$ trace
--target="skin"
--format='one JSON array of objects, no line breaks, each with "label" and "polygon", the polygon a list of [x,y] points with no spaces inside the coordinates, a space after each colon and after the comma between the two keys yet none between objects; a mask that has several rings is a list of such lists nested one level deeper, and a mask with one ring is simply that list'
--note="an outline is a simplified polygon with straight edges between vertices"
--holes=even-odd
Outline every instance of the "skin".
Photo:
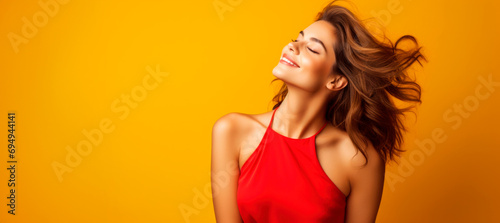
[{"label": "skin", "polygon": [[[332,71],[336,61],[333,49],[336,41],[335,28],[329,23],[325,21],[316,21],[303,30],[303,35],[299,34],[296,41],[290,43],[284,47],[280,56],[285,53],[301,67],[293,67],[280,63],[273,69],[273,75],[286,83],[288,88],[288,93],[275,115],[272,129],[285,136],[292,138],[305,138],[311,136],[319,130],[325,122],[326,103],[348,84],[347,78]],[[345,222],[350,223],[370,223],[375,222],[382,195],[385,169],[383,161],[371,144],[365,149],[368,159],[368,165],[362,166],[366,161],[364,157],[355,147],[347,133],[329,124],[317,135],[316,140],[318,159],[325,172],[334,183],[347,198]],[[218,119],[212,128],[212,183],[213,199],[216,221],[220,223],[231,223],[242,222],[236,202],[236,195],[239,171],[242,166],[257,147],[262,138],[271,118],[272,111],[260,114],[229,113]],[[319,43],[311,40],[311,36],[322,41],[326,49]],[[223,175],[228,176],[227,181],[216,180]]]}]

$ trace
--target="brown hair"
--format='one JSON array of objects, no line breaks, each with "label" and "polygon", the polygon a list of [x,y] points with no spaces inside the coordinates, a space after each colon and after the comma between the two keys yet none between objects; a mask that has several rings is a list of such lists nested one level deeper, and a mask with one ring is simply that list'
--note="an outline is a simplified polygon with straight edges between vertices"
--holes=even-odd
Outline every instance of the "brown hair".
[{"label": "brown hair", "polygon": [[[334,49],[337,64],[334,68],[338,74],[345,76],[349,83],[334,97],[328,101],[326,119],[339,129],[346,131],[356,147],[366,159],[366,153],[362,148],[366,148],[368,139],[386,164],[405,151],[401,148],[403,143],[403,134],[409,130],[403,124],[404,112],[411,111],[414,105],[402,108],[398,108],[392,100],[392,96],[404,102],[416,102],[421,103],[421,86],[409,78],[406,70],[416,61],[422,66],[421,60],[428,61],[421,53],[417,40],[412,35],[405,35],[399,38],[394,44],[384,35],[388,42],[380,41],[371,34],[363,23],[350,11],[344,7],[332,4],[337,1],[331,1],[317,16],[315,21],[323,20],[328,22],[334,26],[337,40]],[[277,108],[283,101],[288,91],[287,87],[284,82],[280,90],[272,99],[276,103],[273,108]],[[408,50],[399,49],[398,44],[405,40],[413,41],[415,48]]]}]

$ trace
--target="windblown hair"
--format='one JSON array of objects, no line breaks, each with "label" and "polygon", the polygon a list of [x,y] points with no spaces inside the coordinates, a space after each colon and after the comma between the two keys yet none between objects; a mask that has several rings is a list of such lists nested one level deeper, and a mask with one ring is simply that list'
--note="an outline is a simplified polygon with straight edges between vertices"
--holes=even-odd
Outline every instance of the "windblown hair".
[{"label": "windblown hair", "polygon": [[[386,164],[406,151],[402,147],[404,139],[404,133],[408,131],[404,124],[404,112],[410,111],[415,107],[414,103],[409,107],[398,108],[391,97],[395,97],[403,102],[417,102],[421,104],[421,86],[409,77],[407,70],[416,61],[422,66],[421,60],[427,61],[420,51],[421,50],[415,37],[408,35],[401,36],[394,44],[384,35],[386,42],[378,40],[354,14],[345,7],[332,4],[337,1],[332,1],[318,14],[314,21],[325,20],[334,26],[337,40],[334,46],[335,57],[337,61],[333,68],[337,73],[346,77],[348,84],[327,102],[326,119],[339,129],[346,131],[356,147],[367,159],[365,149],[370,141]],[[277,95],[272,98],[275,103],[273,109],[277,108],[283,101],[289,90],[284,82]],[[406,40],[413,41],[414,49],[406,50],[398,48],[398,44]]]}]

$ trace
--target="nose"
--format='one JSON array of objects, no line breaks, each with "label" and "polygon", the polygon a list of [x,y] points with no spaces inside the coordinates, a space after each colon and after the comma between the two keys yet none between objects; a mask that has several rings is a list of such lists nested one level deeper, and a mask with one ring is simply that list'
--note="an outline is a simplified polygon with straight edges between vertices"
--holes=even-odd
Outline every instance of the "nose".
[{"label": "nose", "polygon": [[288,46],[289,50],[294,53],[296,54],[298,51],[294,44],[293,43],[289,43]]}]

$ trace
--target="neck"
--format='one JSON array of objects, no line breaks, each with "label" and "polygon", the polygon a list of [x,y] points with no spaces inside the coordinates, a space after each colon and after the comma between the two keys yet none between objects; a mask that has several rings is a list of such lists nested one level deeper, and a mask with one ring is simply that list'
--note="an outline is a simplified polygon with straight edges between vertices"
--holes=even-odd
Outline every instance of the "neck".
[{"label": "neck", "polygon": [[325,117],[326,113],[326,101],[323,97],[316,95],[304,94],[303,92],[299,93],[289,88],[288,92],[275,114],[273,124],[273,129],[288,137],[297,139],[304,138],[311,136],[317,132],[324,125],[326,121]]}]

